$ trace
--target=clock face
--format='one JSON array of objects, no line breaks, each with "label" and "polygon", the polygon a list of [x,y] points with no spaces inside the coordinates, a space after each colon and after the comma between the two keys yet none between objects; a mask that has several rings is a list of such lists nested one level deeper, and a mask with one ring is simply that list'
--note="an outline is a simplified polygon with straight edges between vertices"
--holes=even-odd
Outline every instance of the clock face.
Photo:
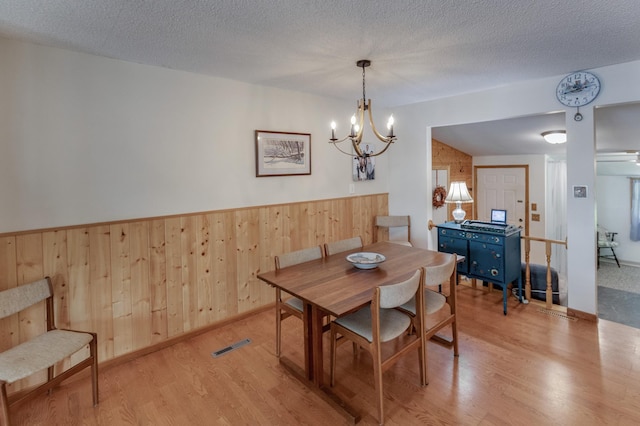
[{"label": "clock face", "polygon": [[600,81],[596,76],[588,72],[580,71],[566,76],[559,83],[556,90],[557,99],[564,105],[572,107],[579,107],[590,103],[596,98],[600,90]]}]

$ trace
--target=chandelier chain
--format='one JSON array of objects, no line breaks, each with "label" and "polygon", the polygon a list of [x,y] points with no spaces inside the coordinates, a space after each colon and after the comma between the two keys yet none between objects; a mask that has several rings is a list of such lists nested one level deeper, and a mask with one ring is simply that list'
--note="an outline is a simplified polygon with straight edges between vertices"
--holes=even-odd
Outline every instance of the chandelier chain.
[{"label": "chandelier chain", "polygon": [[363,95],[363,101],[367,102],[366,101],[366,97],[365,84],[365,65],[363,65],[362,68],[362,75],[363,83],[362,81]]}]

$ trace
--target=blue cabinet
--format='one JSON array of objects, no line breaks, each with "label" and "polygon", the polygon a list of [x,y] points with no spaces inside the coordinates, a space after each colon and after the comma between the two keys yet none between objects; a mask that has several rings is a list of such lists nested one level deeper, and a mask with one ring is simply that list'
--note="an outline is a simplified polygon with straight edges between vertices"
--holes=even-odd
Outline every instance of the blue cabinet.
[{"label": "blue cabinet", "polygon": [[460,256],[465,256],[465,261],[458,265],[458,273],[473,278],[499,285],[503,290],[503,313],[507,314],[507,284],[517,282],[519,298],[522,303],[521,254],[520,229],[515,227],[497,226],[486,224],[486,226],[470,224],[468,229],[463,225],[452,222],[437,225],[438,233],[438,251],[450,253],[455,253]]}]

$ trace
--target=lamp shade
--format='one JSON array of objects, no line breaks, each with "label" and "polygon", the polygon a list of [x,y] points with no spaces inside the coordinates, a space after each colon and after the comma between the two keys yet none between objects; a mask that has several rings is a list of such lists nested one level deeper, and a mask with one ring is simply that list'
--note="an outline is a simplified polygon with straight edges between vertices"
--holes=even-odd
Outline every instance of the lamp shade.
[{"label": "lamp shade", "polygon": [[459,181],[461,182],[453,182],[451,183],[449,191],[445,200],[446,203],[455,203],[457,207],[453,210],[452,214],[456,223],[460,223],[464,221],[466,213],[461,206],[462,203],[469,203],[474,202],[468,190],[465,182]]},{"label": "lamp shade", "polygon": [[474,202],[468,190],[465,182],[452,182],[450,186],[449,191],[445,199],[445,203],[455,203],[459,202],[463,203],[467,203]]}]

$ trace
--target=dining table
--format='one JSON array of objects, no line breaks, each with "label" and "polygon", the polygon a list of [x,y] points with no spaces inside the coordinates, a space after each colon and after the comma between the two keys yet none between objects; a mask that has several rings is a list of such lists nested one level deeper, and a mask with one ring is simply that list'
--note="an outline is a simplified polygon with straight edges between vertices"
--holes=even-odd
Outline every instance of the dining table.
[{"label": "dining table", "polygon": [[[407,280],[418,268],[441,265],[450,258],[451,254],[384,241],[371,244],[360,249],[343,252],[307,262],[258,274],[260,280],[300,299],[303,303],[304,351],[304,375],[306,380],[329,394],[334,401],[336,397],[324,386],[323,345],[324,318],[328,316],[338,318],[358,310],[370,304],[376,287]],[[386,259],[376,267],[371,269],[359,269],[346,259],[348,255],[361,252],[381,254]],[[356,423],[358,419],[356,413],[338,398],[337,402]],[[292,364],[285,357],[281,356],[286,366]]]}]

